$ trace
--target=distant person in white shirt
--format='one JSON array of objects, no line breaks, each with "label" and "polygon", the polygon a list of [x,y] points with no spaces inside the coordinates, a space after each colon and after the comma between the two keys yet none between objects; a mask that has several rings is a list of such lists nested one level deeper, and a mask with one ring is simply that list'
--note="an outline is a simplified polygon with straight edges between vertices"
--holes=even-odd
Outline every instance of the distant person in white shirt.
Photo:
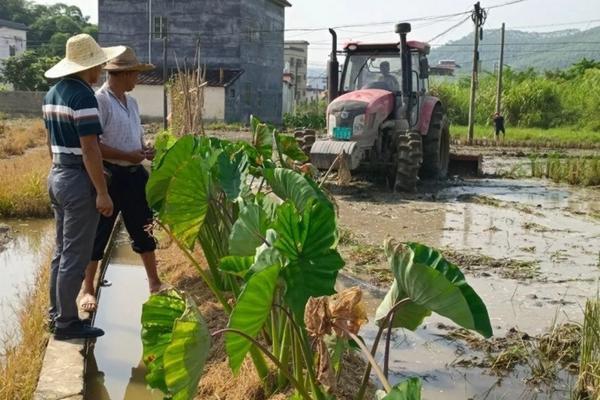
[{"label": "distant person in white shirt", "polygon": [[118,213],[121,212],[124,223],[132,241],[132,249],[141,256],[147,274],[150,292],[154,293],[162,289],[162,284],[158,276],[155,252],[156,242],[149,229],[154,215],[148,206],[145,194],[145,188],[149,175],[141,164],[145,159],[152,160],[154,156],[154,150],[145,146],[143,140],[143,133],[137,101],[128,94],[135,86],[140,72],[152,70],[155,66],[140,63],[132,49],[128,48],[124,53],[107,64],[104,68],[109,74],[108,80],[96,93],[103,132],[100,138],[100,145],[109,184],[109,193],[114,203],[114,214],[110,217],[102,217],[98,224],[91,262],[88,265],[83,285],[83,294],[80,304],[81,309],[92,313],[97,307],[95,292],[93,284],[99,261],[103,256]]}]

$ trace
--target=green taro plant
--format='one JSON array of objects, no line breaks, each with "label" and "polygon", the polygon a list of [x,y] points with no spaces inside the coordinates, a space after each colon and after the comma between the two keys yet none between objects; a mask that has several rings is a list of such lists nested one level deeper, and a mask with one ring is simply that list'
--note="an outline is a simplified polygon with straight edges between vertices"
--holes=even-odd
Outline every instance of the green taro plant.
[{"label": "green taro plant", "polygon": [[[157,153],[147,190],[148,200],[156,212],[158,223],[181,249],[229,316],[226,329],[209,333],[197,307],[185,295],[173,290],[152,296],[144,306],[142,317],[144,360],[148,367],[147,381],[151,387],[159,389],[170,399],[194,398],[212,336],[223,335],[230,368],[236,374],[249,354],[268,394],[294,387],[294,399],[333,399],[331,391],[338,379],[344,352],[352,348],[361,348],[385,388],[380,397],[387,399],[420,399],[420,381],[412,379],[393,387],[387,381],[387,361],[382,371],[372,359],[384,329],[404,328],[414,329],[433,311],[445,316],[462,326],[490,336],[491,329],[484,303],[467,284],[457,267],[449,263],[437,252],[423,245],[411,244],[401,248],[387,242],[386,249],[396,280],[378,311],[379,334],[370,352],[357,334],[366,317],[358,290],[349,290],[336,295],[335,282],[344,262],[337,250],[339,238],[335,208],[328,196],[314,181],[296,170],[305,157],[292,137],[279,134],[253,118],[251,122],[253,137],[252,143],[237,143],[205,137],[187,136],[177,139],[162,133],[157,140]],[[209,265],[203,268],[194,251],[194,246],[200,246]],[[370,371],[368,367],[358,398],[363,398]]]}]

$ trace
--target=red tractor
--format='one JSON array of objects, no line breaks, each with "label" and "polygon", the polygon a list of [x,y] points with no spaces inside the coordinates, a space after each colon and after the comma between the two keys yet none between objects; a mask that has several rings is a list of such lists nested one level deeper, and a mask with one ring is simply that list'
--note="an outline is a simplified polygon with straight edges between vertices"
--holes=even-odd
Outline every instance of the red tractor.
[{"label": "red tractor", "polygon": [[429,68],[427,56],[431,47],[426,43],[406,40],[411,27],[407,22],[396,25],[396,31],[400,36],[400,43],[375,44],[347,43],[341,53],[346,57],[340,78],[336,32],[330,29],[332,37],[332,50],[328,66],[329,105],[327,109],[327,139],[317,140],[308,132],[296,134],[300,142],[310,154],[311,163],[316,167],[323,170],[329,169],[339,155],[344,153],[350,170],[369,170],[385,177],[391,190],[414,191],[419,178],[437,179],[446,177],[449,160],[449,128],[444,108],[439,99],[429,94],[428,82]]}]

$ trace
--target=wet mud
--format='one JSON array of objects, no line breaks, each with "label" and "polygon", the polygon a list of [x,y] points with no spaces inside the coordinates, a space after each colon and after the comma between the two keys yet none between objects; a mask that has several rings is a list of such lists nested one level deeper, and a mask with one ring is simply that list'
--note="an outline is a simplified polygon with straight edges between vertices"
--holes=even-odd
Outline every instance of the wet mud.
[{"label": "wet mud", "polygon": [[[597,295],[600,272],[600,221],[593,217],[600,209],[600,191],[596,189],[581,189],[551,184],[543,180],[457,179],[433,190],[426,188],[416,195],[392,194],[375,185],[359,181],[345,188],[332,187],[339,211],[339,218],[342,228],[341,248],[348,262],[344,272],[347,276],[342,282],[343,286],[362,285],[368,294],[371,316],[392,280],[381,246],[387,237],[402,241],[416,241],[441,249],[446,256],[462,268],[469,282],[480,295],[487,305],[496,338],[507,338],[514,332],[523,332],[530,337],[543,336],[553,327],[570,322],[581,322],[585,299]],[[415,332],[399,330],[393,334],[391,365],[392,380],[398,381],[410,376],[420,376],[424,381],[424,399],[567,399],[574,377],[568,367],[559,368],[551,382],[531,380],[532,370],[527,363],[519,363],[501,376],[491,370],[489,363],[477,362],[491,357],[487,352],[469,345],[469,340],[451,335],[454,325],[443,317],[432,316]],[[367,341],[373,341],[377,328],[370,322],[363,334]]]}]

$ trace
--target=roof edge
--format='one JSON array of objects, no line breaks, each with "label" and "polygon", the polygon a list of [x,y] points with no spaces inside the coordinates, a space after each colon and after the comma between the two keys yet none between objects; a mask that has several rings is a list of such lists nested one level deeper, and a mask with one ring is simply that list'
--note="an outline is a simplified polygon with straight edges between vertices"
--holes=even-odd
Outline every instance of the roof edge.
[{"label": "roof edge", "polygon": [[283,7],[292,7],[292,4],[286,0],[268,0],[275,4],[280,5]]}]

